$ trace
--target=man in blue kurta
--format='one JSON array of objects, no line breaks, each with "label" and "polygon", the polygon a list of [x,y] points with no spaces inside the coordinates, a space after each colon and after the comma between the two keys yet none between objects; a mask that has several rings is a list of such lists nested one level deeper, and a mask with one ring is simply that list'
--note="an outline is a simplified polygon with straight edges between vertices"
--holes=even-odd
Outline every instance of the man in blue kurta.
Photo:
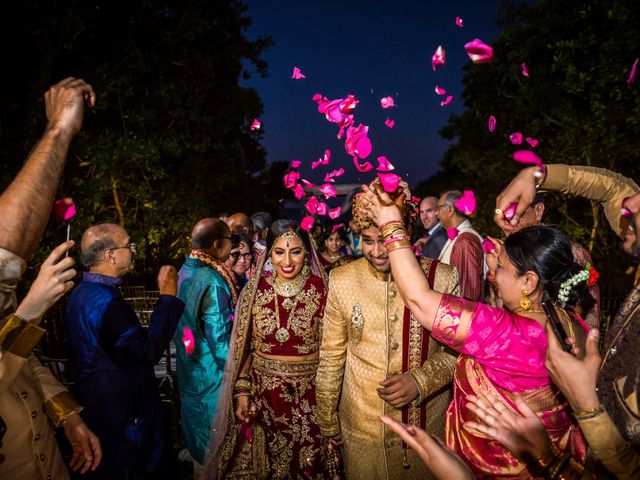
[{"label": "man in blue kurta", "polygon": [[171,466],[171,445],[168,439],[168,429],[153,369],[168,346],[185,305],[177,296],[177,275],[173,267],[161,267],[158,277],[160,296],[148,329],[144,329],[134,311],[124,300],[118,289],[122,277],[133,269],[135,248],[124,228],[110,223],[91,227],[83,234],[81,245],[82,262],[90,269],[70,296],[67,309],[66,326],[72,362],[76,369],[76,383],[73,392],[84,407],[81,416],[101,440],[103,448],[103,461],[91,478],[122,479],[170,478],[174,476]]},{"label": "man in blue kurta", "polygon": [[237,293],[230,273],[223,264],[230,254],[231,248],[230,230],[226,223],[218,219],[206,218],[196,224],[192,232],[192,250],[179,272],[178,297],[185,302],[185,310],[179,322],[174,338],[176,349],[177,377],[181,403],[181,417],[182,427],[188,450],[196,463],[195,472],[197,476],[206,453],[211,423],[215,413],[217,399],[227,357],[232,323],[232,317]]}]

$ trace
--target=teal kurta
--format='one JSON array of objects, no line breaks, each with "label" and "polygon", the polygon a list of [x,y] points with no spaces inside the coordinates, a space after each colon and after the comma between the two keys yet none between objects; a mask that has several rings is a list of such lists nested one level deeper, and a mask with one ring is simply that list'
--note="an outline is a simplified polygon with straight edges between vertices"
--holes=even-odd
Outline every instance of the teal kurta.
[{"label": "teal kurta", "polygon": [[[177,376],[181,402],[182,427],[188,450],[197,462],[203,463],[208,442],[211,423],[215,413],[218,395],[226,361],[232,325],[233,302],[230,289],[223,277],[211,267],[195,258],[188,257],[179,273],[178,296],[186,306],[175,333]],[[194,351],[187,356],[183,340],[185,329],[190,329],[194,338]]]}]

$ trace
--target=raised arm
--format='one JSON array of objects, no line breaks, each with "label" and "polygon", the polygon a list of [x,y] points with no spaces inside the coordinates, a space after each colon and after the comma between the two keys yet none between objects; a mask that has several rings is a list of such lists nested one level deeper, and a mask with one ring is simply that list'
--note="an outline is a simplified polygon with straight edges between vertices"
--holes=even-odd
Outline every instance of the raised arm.
[{"label": "raised arm", "polygon": [[69,77],[49,89],[44,95],[48,122],[44,135],[33,149],[26,162],[16,177],[0,197],[0,210],[4,216],[0,226],[0,247],[14,253],[25,260],[29,258],[35,249],[47,224],[54,201],[54,197],[63,172],[69,145],[73,137],[80,131],[83,117],[83,103],[85,98],[90,107],[94,106],[96,97],[92,87],[82,80]]}]

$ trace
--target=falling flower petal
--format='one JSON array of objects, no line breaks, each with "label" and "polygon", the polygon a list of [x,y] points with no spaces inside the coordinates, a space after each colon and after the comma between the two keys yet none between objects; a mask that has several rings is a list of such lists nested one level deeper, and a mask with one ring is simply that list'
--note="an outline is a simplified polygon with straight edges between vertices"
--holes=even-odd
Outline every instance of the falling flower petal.
[{"label": "falling flower petal", "polygon": [[636,59],[634,63],[630,72],[629,78],[627,80],[627,84],[632,85],[635,81],[637,67],[639,60],[640,59]]},{"label": "falling flower petal", "polygon": [[326,183],[329,182],[334,183],[335,181],[331,173],[326,173],[323,181]]},{"label": "falling flower petal", "polygon": [[57,221],[61,222],[69,220],[76,214],[76,208],[74,203],[72,199],[67,197],[67,198],[60,199],[55,202],[53,210],[53,214]]},{"label": "falling flower petal", "polygon": [[293,70],[292,79],[297,80],[306,78],[305,76],[298,67],[294,67]]},{"label": "falling flower petal", "polygon": [[389,161],[385,156],[381,156],[377,158],[378,162],[378,166],[377,169],[378,171],[387,172],[394,170],[395,168]]},{"label": "falling flower petal", "polygon": [[384,122],[387,127],[389,128],[393,128],[395,124],[395,121],[390,119],[387,117],[386,121]]},{"label": "falling flower petal", "polygon": [[317,214],[323,216],[327,214],[327,204],[323,202],[319,202],[318,205],[317,210]]},{"label": "falling flower petal", "polygon": [[255,131],[255,130],[259,130],[261,128],[261,124],[260,120],[256,118],[257,119],[254,119],[250,127],[250,130]]},{"label": "falling flower petal", "polygon": [[333,177],[338,177],[344,174],[345,172],[344,168],[340,167],[340,168],[333,171],[329,174]]},{"label": "falling flower petal", "polygon": [[349,155],[358,157],[361,159],[366,159],[371,152],[372,147],[370,139],[367,137],[368,127],[360,124],[356,127],[349,127],[346,135],[345,148]]},{"label": "falling flower petal", "polygon": [[311,165],[311,169],[314,170],[320,165],[322,164],[322,159],[320,159],[316,161],[313,161]]},{"label": "falling flower petal", "polygon": [[447,105],[453,101],[454,97],[455,96],[450,95],[448,96],[447,96],[445,100],[441,102],[441,107],[443,107]]},{"label": "falling flower petal", "polygon": [[432,57],[432,67],[435,72],[436,68],[437,67],[441,65],[444,65],[446,60],[446,53],[442,46],[438,46],[435,52]]},{"label": "falling flower petal", "polygon": [[625,205],[627,201],[630,197],[624,197],[621,203],[621,212],[622,216],[629,219],[629,218],[633,217],[633,212],[626,207]]},{"label": "falling flower petal", "polygon": [[355,156],[353,158],[355,168],[360,172],[363,173],[367,172],[373,169],[373,165],[369,162],[367,161],[361,164],[359,163],[358,158],[359,157]]},{"label": "falling flower petal", "polygon": [[[341,213],[341,207],[339,206],[334,208],[333,208],[328,211],[328,215],[330,219],[335,219],[339,217]],[[339,224],[335,226],[334,226],[332,230],[332,234],[334,232],[342,226],[344,226],[344,224]]]},{"label": "falling flower petal", "polygon": [[514,217],[517,207],[518,203],[514,202],[510,204],[510,205],[504,212],[504,218],[509,221],[510,220]]},{"label": "falling flower petal", "polygon": [[539,172],[544,172],[544,165],[541,158],[533,152],[528,150],[518,150],[513,155],[513,159],[518,162],[521,163],[534,165],[538,167]]},{"label": "falling flower petal", "polygon": [[413,203],[419,204],[421,201],[422,200],[418,197],[414,196],[413,195],[411,199]]},{"label": "falling flower petal", "polygon": [[284,185],[286,188],[290,189],[294,188],[297,182],[300,178],[300,172],[296,171],[297,170],[292,170],[284,175],[283,177]]},{"label": "falling flower petal", "polygon": [[469,190],[465,190],[462,197],[455,202],[454,207],[467,216],[471,215],[475,212],[476,206],[476,201],[475,196],[473,191]]},{"label": "falling flower petal", "polygon": [[521,144],[523,139],[523,135],[519,132],[514,132],[509,136],[509,140],[510,140],[512,144]]},{"label": "falling flower petal", "polygon": [[349,94],[340,104],[340,110],[344,113],[349,115],[353,113],[353,111],[356,107],[359,102],[359,101],[355,99],[354,95]]},{"label": "falling flower petal", "polygon": [[391,173],[379,173],[378,175],[381,184],[383,188],[386,192],[391,193],[395,192],[399,186],[400,178],[398,175]]},{"label": "falling flower petal", "polygon": [[526,63],[522,63],[521,67],[522,69],[522,75],[527,78],[530,76],[527,68]]},{"label": "falling flower petal", "polygon": [[305,192],[303,188],[300,184],[296,184],[296,185],[293,190],[294,195],[296,199],[300,200],[301,199],[305,196]]},{"label": "falling flower petal", "polygon": [[293,160],[291,164],[291,168],[297,168],[301,165],[301,161],[299,160]]},{"label": "falling flower petal", "polygon": [[306,231],[310,231],[313,226],[315,219],[311,216],[305,216],[302,220],[300,224],[301,228]]},{"label": "falling flower petal", "polygon": [[389,96],[385,97],[384,97],[380,100],[381,106],[384,109],[395,107],[395,102],[393,97]]},{"label": "falling flower petal", "polygon": [[315,184],[305,179],[302,179],[301,181],[306,187],[311,188],[315,186]]},{"label": "falling flower petal", "polygon": [[314,196],[312,196],[306,201],[305,206],[306,210],[311,214],[313,214],[317,213],[318,209],[319,203],[318,199]]},{"label": "falling flower petal", "polygon": [[493,48],[485,43],[478,39],[474,39],[474,40],[464,45],[464,47],[469,57],[473,63],[483,63],[491,61],[493,57]]},{"label": "falling flower petal", "polygon": [[457,16],[455,22],[458,27],[463,28],[464,28],[463,21],[463,19],[461,17]]},{"label": "falling flower petal", "polygon": [[188,357],[193,353],[195,346],[195,339],[192,331],[189,327],[184,327],[183,332],[182,341],[185,348],[185,352]]},{"label": "falling flower petal", "polygon": [[526,137],[526,142],[533,148],[534,148],[538,145],[539,141],[538,140],[531,137]]},{"label": "falling flower petal", "polygon": [[333,198],[337,196],[336,188],[329,184],[325,184],[320,187],[319,191],[326,197],[324,198]]},{"label": "falling flower petal", "polygon": [[346,99],[337,99],[331,101],[319,94],[315,94],[312,99],[318,104],[318,111],[325,115],[326,119],[330,122],[338,124],[342,128],[349,122],[353,122],[353,117],[352,113],[358,102],[353,95],[349,95]]},{"label": "falling flower petal", "polygon": [[435,87],[435,93],[437,93],[439,95],[444,95],[446,94],[446,90],[442,88],[440,88],[437,84]]},{"label": "falling flower petal", "polygon": [[495,116],[491,115],[490,116],[488,122],[488,129],[492,134],[495,130],[497,121],[496,120]]},{"label": "falling flower petal", "polygon": [[488,254],[495,253],[496,249],[494,244],[489,238],[485,237],[482,242],[482,247],[485,254]]}]

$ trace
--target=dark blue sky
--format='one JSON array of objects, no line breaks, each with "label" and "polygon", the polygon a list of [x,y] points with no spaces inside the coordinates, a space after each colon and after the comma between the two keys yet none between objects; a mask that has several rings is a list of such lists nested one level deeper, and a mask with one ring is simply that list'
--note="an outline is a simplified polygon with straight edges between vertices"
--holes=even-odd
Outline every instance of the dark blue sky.
[{"label": "dark blue sky", "polygon": [[[300,159],[302,176],[314,181],[321,181],[322,177],[311,174],[310,164],[329,148],[333,154],[330,166],[316,169],[323,173],[344,165],[347,172],[338,182],[363,182],[373,178],[373,172],[361,174],[356,171],[342,141],[336,138],[338,129],[317,112],[312,96],[319,92],[330,99],[343,98],[351,92],[360,102],[354,113],[356,123],[367,124],[374,149],[368,159],[377,166],[376,158],[384,154],[396,167],[396,172],[406,178],[412,187],[435,172],[447,144],[437,133],[452,112],[460,113],[464,107],[460,104],[462,67],[468,60],[463,45],[477,37],[489,44],[500,32],[494,21],[500,0],[398,1],[356,1],[248,0],[248,14],[254,21],[248,32],[250,39],[262,34],[271,34],[276,44],[263,55],[269,66],[267,78],[254,77],[247,83],[257,89],[264,104],[263,125],[263,145],[268,150],[268,161]],[[438,45],[443,45],[447,54],[447,64],[434,74],[431,65],[431,57]],[[434,90],[436,83],[457,98],[443,109]],[[380,106],[380,98],[388,95],[395,97],[397,108],[384,110]],[[306,75],[306,79],[295,81],[290,78],[295,65]],[[395,128],[389,129],[383,124],[387,116],[395,120]],[[455,16],[463,17],[465,29],[455,25]]]}]

